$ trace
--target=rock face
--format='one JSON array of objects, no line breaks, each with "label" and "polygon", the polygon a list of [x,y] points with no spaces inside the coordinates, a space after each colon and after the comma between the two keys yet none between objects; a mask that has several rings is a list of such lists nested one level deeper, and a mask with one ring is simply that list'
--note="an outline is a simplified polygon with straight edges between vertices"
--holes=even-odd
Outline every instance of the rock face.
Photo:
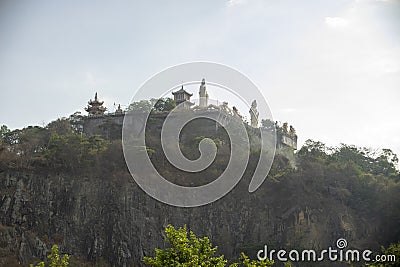
[{"label": "rock face", "polygon": [[142,266],[141,259],[147,255],[152,255],[156,247],[164,248],[163,229],[168,223],[178,227],[185,224],[199,236],[208,236],[214,245],[219,245],[219,252],[225,254],[227,258],[237,258],[240,252],[244,251],[254,258],[256,252],[266,244],[271,248],[300,249],[322,249],[335,245],[337,238],[345,238],[351,247],[366,249],[373,249],[386,242],[382,237],[384,222],[370,214],[362,214],[356,209],[350,207],[345,203],[352,193],[329,188],[316,192],[311,192],[305,181],[295,177],[286,177],[279,182],[269,179],[254,193],[248,193],[249,178],[245,178],[226,196],[212,204],[196,208],[176,208],[161,203],[146,195],[131,178],[128,172],[123,171],[105,177],[101,176],[94,177],[87,174],[73,175],[65,173],[35,173],[27,171],[7,171],[0,174],[0,265],[3,267],[8,257],[16,257],[19,262],[26,264],[35,260],[44,258],[52,244],[58,244],[62,253],[68,253],[77,258],[93,262],[106,262],[111,266]]}]

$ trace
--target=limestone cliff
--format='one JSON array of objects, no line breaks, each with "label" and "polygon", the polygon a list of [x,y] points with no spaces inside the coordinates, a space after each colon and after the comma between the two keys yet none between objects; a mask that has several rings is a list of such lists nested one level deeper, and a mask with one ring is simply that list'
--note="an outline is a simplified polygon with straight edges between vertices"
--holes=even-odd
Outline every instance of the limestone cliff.
[{"label": "limestone cliff", "polygon": [[142,266],[141,259],[146,255],[152,255],[155,247],[164,247],[162,229],[168,224],[181,226],[185,224],[199,236],[207,235],[227,258],[236,258],[242,250],[253,256],[265,244],[277,248],[325,248],[333,245],[338,238],[346,238],[352,247],[367,248],[373,249],[386,242],[385,222],[374,214],[359,210],[348,204],[353,194],[347,190],[323,185],[315,187],[309,185],[314,181],[290,174],[278,179],[269,179],[254,193],[250,194],[247,190],[249,181],[248,177],[244,179],[226,196],[212,204],[196,208],[177,208],[160,203],[145,194],[136,184],[125,169],[108,175],[76,174],[26,170],[11,170],[0,173],[0,265],[4,266],[6,260],[13,257],[25,264],[44,257],[52,244],[60,244],[62,252],[72,254],[75,258],[84,261],[108,263],[112,266]]}]

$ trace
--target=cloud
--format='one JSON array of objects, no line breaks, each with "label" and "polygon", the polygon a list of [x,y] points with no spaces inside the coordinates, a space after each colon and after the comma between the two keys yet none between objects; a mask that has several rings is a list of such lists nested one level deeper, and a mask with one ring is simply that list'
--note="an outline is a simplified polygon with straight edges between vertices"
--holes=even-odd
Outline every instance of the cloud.
[{"label": "cloud", "polygon": [[282,113],[293,113],[297,112],[297,109],[293,108],[286,108],[278,110]]},{"label": "cloud", "polygon": [[230,7],[241,5],[246,3],[246,0],[228,0],[227,4],[229,8]]},{"label": "cloud", "polygon": [[105,78],[106,75],[96,72],[91,71],[87,71],[84,75],[85,75],[84,80],[83,79],[84,84],[90,87],[91,88],[98,90],[108,85],[109,80]]},{"label": "cloud", "polygon": [[347,26],[349,22],[347,19],[340,17],[325,17],[325,23],[329,26],[333,28],[338,28]]},{"label": "cloud", "polygon": [[86,75],[86,84],[92,87],[95,86],[96,86],[97,82],[96,84],[96,80],[94,76],[91,72],[87,72]]},{"label": "cloud", "polygon": [[367,3],[382,2],[393,2],[398,0],[355,0],[356,3]]}]

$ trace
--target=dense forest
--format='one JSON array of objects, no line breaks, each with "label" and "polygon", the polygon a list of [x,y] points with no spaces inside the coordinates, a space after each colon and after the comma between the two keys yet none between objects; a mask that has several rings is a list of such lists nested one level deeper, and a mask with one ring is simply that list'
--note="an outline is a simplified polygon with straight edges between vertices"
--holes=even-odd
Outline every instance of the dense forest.
[{"label": "dense forest", "polygon": [[[296,163],[294,167],[284,155],[277,155],[267,179],[258,192],[249,196],[245,186],[257,162],[259,150],[252,150],[246,176],[230,195],[207,207],[187,211],[180,209],[175,216],[173,208],[160,204],[146,196],[132,183],[123,157],[121,139],[108,140],[98,135],[91,136],[78,132],[69,119],[58,119],[44,127],[30,126],[23,129],[9,130],[5,125],[0,128],[0,266],[17,266],[44,259],[53,244],[58,244],[62,252],[71,254],[71,266],[138,266],[146,256],[154,256],[154,248],[168,245],[163,242],[160,230],[170,223],[180,227],[185,224],[203,235],[208,235],[219,247],[218,253],[226,253],[228,259],[244,250],[252,259],[260,245],[267,242],[283,246],[304,247],[311,245],[321,247],[341,236],[351,240],[355,246],[369,248],[379,251],[380,246],[387,246],[400,240],[400,174],[398,168],[398,157],[389,149],[375,150],[343,144],[337,147],[328,147],[320,142],[309,140],[295,153]],[[259,223],[256,228],[266,233],[255,235],[242,222],[234,223],[228,228],[215,228],[213,220],[203,225],[194,222],[197,217],[212,216],[221,204],[228,219],[234,212],[232,206],[244,206],[242,211],[251,218],[261,208],[258,219],[276,225],[268,229]],[[156,218],[150,237],[138,230],[137,222],[143,224],[140,218],[128,225],[124,226],[125,211],[120,208],[122,187],[135,187],[135,203],[143,203],[135,209],[147,209],[134,214],[148,214],[142,218]],[[156,135],[146,137],[148,144],[147,151],[157,169],[172,181],[184,184],[188,181],[188,176],[176,170],[166,160]],[[229,159],[229,147],[224,146],[225,133],[213,138],[219,150],[216,162],[203,172],[193,175],[200,184],[208,182],[218,176]],[[84,215],[76,219],[69,209],[82,212],[84,201],[91,202],[92,207],[101,207],[102,217],[109,217],[98,226],[99,218],[87,211]],[[137,227],[130,237],[116,243],[114,226],[108,225],[107,220],[116,225],[121,224],[125,227]],[[189,158],[198,155],[197,144],[204,137],[204,133],[182,144],[182,150]],[[84,180],[99,191],[75,194],[72,190],[78,180]],[[92,216],[98,232],[86,235],[90,226]],[[134,244],[148,238],[149,244],[136,248]],[[289,233],[281,233],[277,225],[284,225]],[[236,227],[239,233],[220,233]],[[59,225],[63,221],[68,221],[68,231]],[[40,241],[27,241],[29,250],[23,248],[23,240],[36,240]],[[157,212],[162,209],[169,213],[164,218]],[[99,204],[99,198],[107,198],[108,204]],[[306,225],[302,223],[304,217],[308,217]],[[107,236],[111,228],[114,235]],[[126,252],[116,252],[126,247]],[[41,212],[39,207],[47,206]],[[41,193],[41,187],[47,188]],[[249,208],[254,204],[257,208]]]}]

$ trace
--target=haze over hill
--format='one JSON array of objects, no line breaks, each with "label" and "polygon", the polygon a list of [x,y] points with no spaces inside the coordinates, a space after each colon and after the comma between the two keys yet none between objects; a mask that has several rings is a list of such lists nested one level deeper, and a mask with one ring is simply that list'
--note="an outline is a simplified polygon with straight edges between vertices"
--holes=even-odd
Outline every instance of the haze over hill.
[{"label": "haze over hill", "polygon": [[[147,79],[164,68],[184,62],[203,60],[227,64],[248,75],[259,87],[268,101],[275,117],[280,120],[292,122],[301,134],[299,144],[310,138],[335,146],[346,143],[375,148],[390,148],[400,155],[399,124],[400,51],[399,17],[400,1],[385,0],[296,1],[232,0],[191,2],[171,1],[167,3],[124,1],[117,4],[103,1],[76,2],[72,1],[57,3],[46,1],[27,3],[3,0],[0,6],[0,30],[3,37],[0,46],[0,124],[6,124],[12,129],[33,125],[41,125],[84,108],[86,101],[98,90],[111,112],[115,103],[128,104],[137,88]],[[210,95],[213,99],[221,99],[217,96]]]}]

